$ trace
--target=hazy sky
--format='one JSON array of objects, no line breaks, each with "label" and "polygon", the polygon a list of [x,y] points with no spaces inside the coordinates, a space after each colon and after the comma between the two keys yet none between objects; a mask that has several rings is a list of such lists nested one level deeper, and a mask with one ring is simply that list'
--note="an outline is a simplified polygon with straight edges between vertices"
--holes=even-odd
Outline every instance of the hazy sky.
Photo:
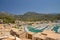
[{"label": "hazy sky", "polygon": [[15,14],[21,14],[29,11],[33,12],[46,13],[60,13],[60,0],[0,0],[0,11],[4,12],[2,11],[4,11]]}]

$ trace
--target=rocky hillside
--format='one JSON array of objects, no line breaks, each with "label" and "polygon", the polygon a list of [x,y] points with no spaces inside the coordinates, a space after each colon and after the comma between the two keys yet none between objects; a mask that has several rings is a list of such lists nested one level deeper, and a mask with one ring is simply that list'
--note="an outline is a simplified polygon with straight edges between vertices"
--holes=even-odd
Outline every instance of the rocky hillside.
[{"label": "rocky hillside", "polygon": [[55,13],[47,14],[39,13],[33,12],[29,12],[25,13],[22,15],[8,14],[10,13],[4,12],[0,12],[0,20],[1,18],[4,22],[5,23],[14,23],[15,20],[18,19],[16,20],[27,21],[36,21],[47,20],[48,21],[49,20],[53,21],[56,20],[60,20],[60,13],[57,13],[53,14]]}]

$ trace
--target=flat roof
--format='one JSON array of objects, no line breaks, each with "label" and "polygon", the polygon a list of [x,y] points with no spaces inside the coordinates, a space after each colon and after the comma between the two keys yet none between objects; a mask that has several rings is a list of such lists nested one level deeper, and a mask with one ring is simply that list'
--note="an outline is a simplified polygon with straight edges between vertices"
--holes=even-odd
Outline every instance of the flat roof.
[{"label": "flat roof", "polygon": [[54,32],[50,30],[47,30],[43,31],[44,32],[34,34],[33,36],[36,37],[43,39],[48,38],[46,37],[56,39],[60,39],[60,34],[54,33]]}]

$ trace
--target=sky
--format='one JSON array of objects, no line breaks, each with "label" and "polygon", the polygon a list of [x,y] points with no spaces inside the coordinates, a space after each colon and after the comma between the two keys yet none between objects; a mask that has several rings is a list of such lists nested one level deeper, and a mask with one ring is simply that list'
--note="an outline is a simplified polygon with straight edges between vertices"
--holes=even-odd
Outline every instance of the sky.
[{"label": "sky", "polygon": [[44,13],[60,13],[60,0],[0,0],[0,12],[7,12],[13,14],[23,14],[27,12],[31,12]]}]

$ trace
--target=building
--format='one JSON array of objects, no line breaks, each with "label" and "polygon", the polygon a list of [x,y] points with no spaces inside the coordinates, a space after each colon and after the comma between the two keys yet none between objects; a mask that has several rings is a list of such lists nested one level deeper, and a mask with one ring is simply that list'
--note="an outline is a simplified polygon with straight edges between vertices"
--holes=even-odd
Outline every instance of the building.
[{"label": "building", "polygon": [[0,24],[4,23],[3,22],[2,18],[1,20],[0,18]]},{"label": "building", "polygon": [[19,29],[12,28],[11,32],[10,30],[11,35],[15,36],[15,35],[19,38],[25,38],[26,37],[26,33],[22,30],[17,30]]},{"label": "building", "polygon": [[54,33],[53,31],[49,30],[45,30],[44,32],[38,33],[34,35],[33,36],[32,40],[60,40],[60,34]]},{"label": "building", "polygon": [[60,20],[55,20],[54,22],[56,23],[60,23]]},{"label": "building", "polygon": [[45,40],[46,36],[46,34],[41,35],[43,34],[40,33],[38,33],[34,35],[33,36],[32,40]]},{"label": "building", "polygon": [[27,32],[26,35],[27,40],[28,39],[32,39],[32,38],[34,34],[33,32]]}]

